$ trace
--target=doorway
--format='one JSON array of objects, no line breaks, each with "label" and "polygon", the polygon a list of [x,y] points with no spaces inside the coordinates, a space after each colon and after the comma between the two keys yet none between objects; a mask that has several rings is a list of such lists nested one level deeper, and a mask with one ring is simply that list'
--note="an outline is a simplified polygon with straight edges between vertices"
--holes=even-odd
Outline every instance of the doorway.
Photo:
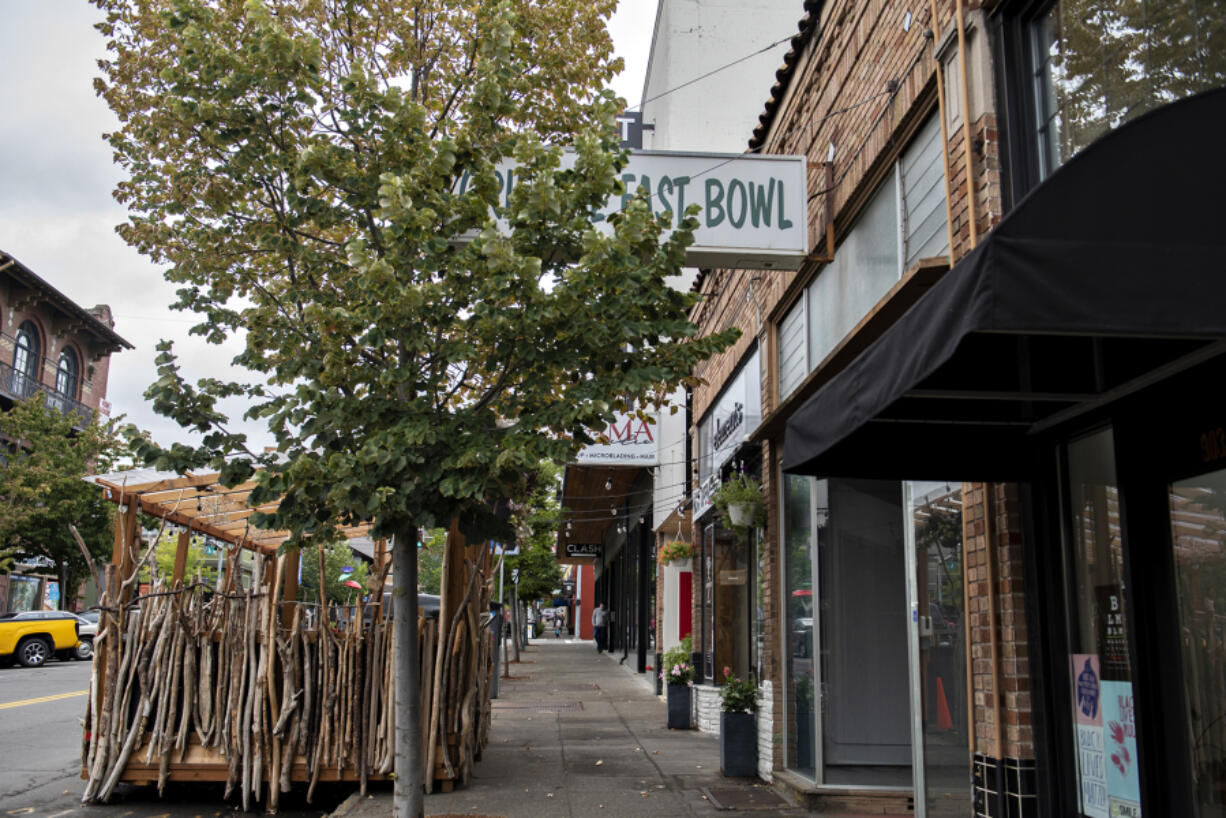
[{"label": "doorway", "polygon": [[908,652],[910,658],[913,765],[916,816],[964,816],[971,801],[971,749],[967,643],[967,620],[964,565],[963,492],[961,483],[912,481],[904,484],[906,553],[910,622]]}]

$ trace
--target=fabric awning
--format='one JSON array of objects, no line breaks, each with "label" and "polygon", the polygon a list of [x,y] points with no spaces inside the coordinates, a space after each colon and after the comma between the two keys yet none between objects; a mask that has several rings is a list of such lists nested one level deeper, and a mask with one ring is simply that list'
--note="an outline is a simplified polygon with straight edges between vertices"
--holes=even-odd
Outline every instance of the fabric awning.
[{"label": "fabric awning", "polygon": [[1155,110],[1115,130],[1082,151],[1035,189],[968,255],[852,363],[817,392],[787,421],[783,470],[823,476],[1007,480],[1024,478],[1026,448],[1037,434],[1226,352],[1226,154],[1221,147],[1226,128],[1226,90],[1220,89]]}]

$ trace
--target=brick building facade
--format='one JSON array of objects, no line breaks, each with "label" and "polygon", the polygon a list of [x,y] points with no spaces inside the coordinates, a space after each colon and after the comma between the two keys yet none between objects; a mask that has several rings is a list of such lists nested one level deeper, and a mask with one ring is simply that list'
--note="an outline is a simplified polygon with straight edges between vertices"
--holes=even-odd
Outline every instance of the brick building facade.
[{"label": "brick building facade", "polygon": [[[809,2],[748,149],[807,157],[811,258],[799,272],[704,270],[696,285],[703,298],[691,316],[704,333],[737,326],[743,334],[736,346],[697,368],[691,436],[696,451],[706,425],[718,425],[731,380],[749,364],[760,368],[762,418],[723,468],[723,476],[749,463],[762,482],[768,517],[756,540],[730,547],[712,516],[695,515],[695,651],[718,654],[728,640],[758,640],[766,717],[759,720],[763,775],[812,806],[926,814],[1023,815],[1124,814],[1188,803],[1188,793],[1156,782],[1182,740],[1155,729],[1172,700],[1150,699],[1151,748],[1140,765],[1151,782],[1141,795],[1136,768],[1102,780],[1072,748],[1103,730],[1070,723],[1068,663],[1103,661],[1101,689],[1132,700],[1146,682],[1138,666],[1083,645],[1105,603],[1119,603],[1130,563],[1112,485],[1082,508],[1066,495],[1075,479],[1050,480],[1046,468],[1074,459],[1081,440],[1120,394],[1144,394],[1145,380],[1109,387],[1100,360],[1092,389],[1039,389],[1048,372],[1079,365],[1083,334],[1101,349],[1122,337],[1145,336],[1108,307],[1051,329],[1027,330],[1001,355],[993,340],[940,347],[941,375],[959,364],[961,395],[938,378],[907,403],[870,405],[886,380],[902,377],[869,353],[906,347],[909,330],[918,344],[940,345],[940,321],[958,322],[960,307],[931,307],[986,260],[978,248],[1035,188],[1111,128],[1177,97],[1222,86],[1226,73],[1199,62],[1196,81],[1177,90],[1136,90],[1118,76],[1079,78],[1080,57],[1115,37],[1138,64],[1142,41],[1126,39],[1112,23],[1135,25],[1148,39],[1190,42],[1221,21],[1202,15],[1191,21],[1089,9],[1085,2]],[[746,548],[762,592],[762,629],[720,626],[720,552],[729,548]],[[846,445],[831,439],[799,455],[796,432],[827,423],[859,436]],[[994,452],[976,451],[995,426],[1029,428],[1031,436]],[[929,420],[899,425],[895,416],[932,399],[948,399]],[[1134,618],[1156,605],[1171,624],[1171,594],[1127,602]],[[1156,635],[1132,633],[1129,654],[1162,652]],[[1069,217],[1068,240],[1092,236],[1096,224],[1078,225],[1083,210]],[[1079,527],[1076,515],[1093,513],[1099,545]],[[1202,759],[1197,780],[1221,780],[1212,760]],[[1096,599],[1075,571],[1097,574]],[[1039,233],[1023,207],[1013,224]],[[1185,67],[1204,57],[1186,51],[1171,59]],[[1092,194],[1084,181],[1064,182],[1078,197]],[[1036,400],[1056,407],[1049,419],[1033,408]],[[862,431],[881,411],[883,432]],[[1048,292],[1019,292],[1041,304]],[[1194,620],[1215,608],[1199,603]]]},{"label": "brick building facade", "polygon": [[[0,250],[0,412],[8,409],[15,401],[41,395],[49,406],[76,417],[81,425],[89,422],[96,412],[109,413],[106,397],[110,355],[133,346],[116,333],[109,305],[98,305],[88,309],[81,307],[6,252]],[[33,568],[24,571],[17,567],[12,576],[0,575],[0,610],[21,610],[43,606],[46,579]]]}]

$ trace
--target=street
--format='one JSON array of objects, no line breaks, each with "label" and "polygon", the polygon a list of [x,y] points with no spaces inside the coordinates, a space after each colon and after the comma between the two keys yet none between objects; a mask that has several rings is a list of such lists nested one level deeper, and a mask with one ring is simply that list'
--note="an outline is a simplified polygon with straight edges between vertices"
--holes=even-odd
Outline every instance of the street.
[{"label": "street", "polygon": [[[0,817],[11,816],[102,818],[106,816],[163,816],[179,818],[228,815],[242,812],[237,805],[222,800],[222,785],[170,785],[165,799],[159,799],[155,787],[120,786],[113,804],[84,806],[79,801],[85,784],[80,775],[82,723],[87,701],[90,665],[86,662],[56,660],[34,669],[15,665],[0,671]],[[302,791],[283,796],[279,815],[303,818],[325,815],[351,792],[354,787],[321,788],[317,789],[315,806],[304,805]]]}]

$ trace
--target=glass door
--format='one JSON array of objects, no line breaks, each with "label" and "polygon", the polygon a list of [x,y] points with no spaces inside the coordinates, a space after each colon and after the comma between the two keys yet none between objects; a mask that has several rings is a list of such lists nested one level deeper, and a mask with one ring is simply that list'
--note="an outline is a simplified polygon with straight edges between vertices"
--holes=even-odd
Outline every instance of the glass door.
[{"label": "glass door", "polygon": [[915,814],[919,816],[965,816],[971,800],[971,746],[968,684],[966,596],[964,590],[964,569],[962,484],[945,482],[910,482],[903,485],[905,494],[908,591],[911,626],[909,633],[913,747],[913,777],[915,785]]},{"label": "glass door", "polygon": [[1187,707],[1186,715],[1192,763],[1193,788],[1192,799],[1198,818],[1220,818],[1226,815],[1226,470],[1217,470],[1172,483],[1169,487],[1169,509],[1177,591],[1179,629]]}]

